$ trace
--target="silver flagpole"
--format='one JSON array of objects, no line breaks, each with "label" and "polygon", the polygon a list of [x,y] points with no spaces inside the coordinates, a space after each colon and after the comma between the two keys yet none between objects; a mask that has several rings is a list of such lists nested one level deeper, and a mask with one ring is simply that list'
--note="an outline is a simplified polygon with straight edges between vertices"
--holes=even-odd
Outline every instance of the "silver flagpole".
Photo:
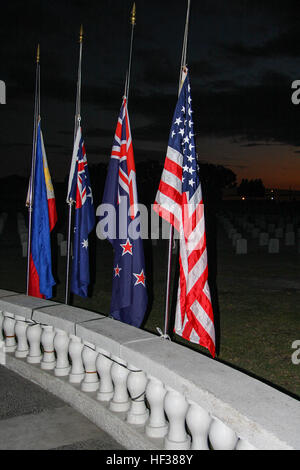
[{"label": "silver flagpole", "polygon": [[37,135],[37,129],[40,111],[40,46],[39,43],[37,47],[36,64],[35,94],[34,103],[34,111],[33,134],[32,156],[31,167],[31,174],[29,184],[29,192],[26,204],[28,206],[29,218],[28,227],[27,262],[26,294],[29,295],[29,280],[31,247],[32,231],[32,213],[33,209],[34,189],[35,171],[36,157]]},{"label": "silver flagpole", "polygon": [[[75,112],[74,135],[74,144],[76,137],[78,128],[80,124],[81,102],[81,74],[82,54],[83,32],[83,28],[82,24],[80,28],[79,43],[79,56],[78,75],[77,84],[76,105]],[[71,245],[72,217],[72,213],[73,201],[69,199],[68,203],[69,207],[68,214],[68,226],[67,249],[67,259],[66,274],[65,297],[65,304],[69,303],[70,294],[70,290],[69,286],[70,282],[70,267]]]},{"label": "silver flagpole", "polygon": [[[170,313],[170,293],[171,281],[172,259],[172,251],[174,239],[174,228],[172,224],[170,224],[169,241],[168,257],[167,278],[166,294],[165,313],[164,334],[162,335],[166,338],[169,337],[168,334],[169,329]],[[179,85],[178,96],[180,93],[181,87],[182,85],[183,69],[186,65],[187,52],[188,32],[189,22],[190,8],[190,4],[191,0],[188,0],[188,2],[185,27],[183,44],[180,70]]]},{"label": "silver flagpole", "polygon": [[130,84],[130,79],[132,60],[133,38],[134,36],[134,29],[136,22],[136,5],[134,2],[131,14],[131,23],[132,27],[131,30],[131,34],[130,49],[129,58],[128,69],[126,77],[125,95],[128,103],[129,88]]}]

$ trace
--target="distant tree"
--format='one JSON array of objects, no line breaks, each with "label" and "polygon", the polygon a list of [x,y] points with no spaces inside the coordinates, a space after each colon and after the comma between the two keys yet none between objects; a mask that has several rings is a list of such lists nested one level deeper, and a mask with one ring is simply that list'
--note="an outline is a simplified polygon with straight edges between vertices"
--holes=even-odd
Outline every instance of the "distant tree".
[{"label": "distant tree", "polygon": [[250,180],[246,179],[242,179],[242,180],[238,188],[238,193],[240,196],[244,196],[249,198],[256,197],[264,197],[265,195],[265,188],[261,179],[254,179]]},{"label": "distant tree", "polygon": [[202,187],[202,190],[204,194],[204,199],[206,199],[208,203],[211,202],[216,202],[222,199],[223,190],[226,188],[231,188],[236,186],[236,174],[231,170],[221,165],[216,165],[207,163],[203,163],[199,162],[199,174]]}]

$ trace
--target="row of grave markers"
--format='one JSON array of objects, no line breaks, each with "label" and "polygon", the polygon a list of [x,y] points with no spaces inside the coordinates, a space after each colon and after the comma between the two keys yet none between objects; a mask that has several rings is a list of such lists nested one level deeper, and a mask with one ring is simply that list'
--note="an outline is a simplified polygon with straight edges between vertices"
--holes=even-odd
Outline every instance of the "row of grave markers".
[{"label": "row of grave markers", "polygon": [[[280,246],[295,247],[297,252],[300,253],[300,216],[296,216],[293,221],[287,221],[283,218],[280,218],[277,223],[266,223],[267,216],[253,216],[250,222],[248,216],[242,216],[231,213],[218,215],[218,220],[223,227],[237,255],[248,253],[248,247],[250,240],[257,240],[257,247],[266,247],[267,253],[275,254],[280,252]],[[28,229],[25,223],[25,217],[20,211],[17,215],[17,228],[20,242],[22,249],[22,256],[27,258],[28,238]],[[62,233],[56,233],[60,256],[67,256],[67,241]],[[2,235],[7,218],[7,213],[0,213],[0,236]],[[158,240],[155,240],[155,246]]]},{"label": "row of grave markers", "polygon": [[[263,215],[254,217],[254,222],[250,222],[247,216],[237,216],[232,214],[219,215],[218,218],[232,244],[236,254],[248,254],[248,241],[252,240],[256,240],[259,247],[267,247],[267,252],[271,254],[275,254],[280,252],[280,245],[288,247],[296,247],[299,254],[300,252],[300,218],[297,216],[293,222],[287,221],[283,218],[280,218],[277,224],[273,223],[267,223]],[[243,236],[245,233],[247,237]]]}]

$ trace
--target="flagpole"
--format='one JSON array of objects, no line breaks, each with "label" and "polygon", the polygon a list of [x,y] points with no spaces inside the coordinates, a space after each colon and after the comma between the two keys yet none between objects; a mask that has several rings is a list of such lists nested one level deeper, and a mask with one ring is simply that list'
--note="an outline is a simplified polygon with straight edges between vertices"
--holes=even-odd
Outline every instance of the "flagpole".
[{"label": "flagpole", "polygon": [[126,98],[128,103],[129,88],[130,84],[130,78],[132,62],[132,53],[133,45],[134,29],[136,22],[136,5],[134,2],[131,14],[131,35],[130,46],[129,59],[128,68],[126,76],[125,93]]},{"label": "flagpole", "polygon": [[[171,281],[172,259],[172,252],[174,237],[174,228],[172,224],[170,224],[169,241],[168,255],[167,278],[166,294],[165,313],[164,332],[163,337],[168,338],[169,325],[170,315],[170,295]],[[183,70],[186,65],[187,57],[188,30],[189,26],[190,6],[191,0],[188,0],[185,28],[184,35],[182,51],[179,82],[178,94],[179,96],[182,84]]]},{"label": "flagpole", "polygon": [[[83,32],[83,28],[82,24],[80,28],[79,39],[79,56],[78,75],[77,84],[76,103],[75,112],[74,135],[74,143],[76,138],[78,127],[80,126],[81,114],[81,76],[82,54]],[[73,201],[68,200],[69,207],[68,216],[68,226],[67,249],[67,258],[66,275],[65,298],[65,304],[69,304],[70,291],[69,287],[70,281],[70,268],[71,242],[72,220],[72,213]]]},{"label": "flagpole", "polygon": [[27,202],[29,215],[28,229],[27,260],[27,269],[26,290],[26,294],[29,295],[29,283],[30,261],[31,249],[32,227],[32,213],[33,209],[34,187],[35,171],[36,157],[37,135],[37,129],[40,112],[40,46],[39,43],[37,47],[36,62],[36,71],[35,86],[34,109],[33,136],[32,152],[31,169],[31,173],[29,187],[29,198]]}]

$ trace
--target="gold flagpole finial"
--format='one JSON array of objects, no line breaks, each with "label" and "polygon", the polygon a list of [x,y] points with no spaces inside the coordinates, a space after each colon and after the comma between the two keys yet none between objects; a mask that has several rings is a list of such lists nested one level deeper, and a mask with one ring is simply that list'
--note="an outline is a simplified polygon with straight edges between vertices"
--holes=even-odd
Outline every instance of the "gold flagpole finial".
[{"label": "gold flagpole finial", "polygon": [[136,23],[136,5],[134,2],[131,15],[131,24],[134,26]]},{"label": "gold flagpole finial", "polygon": [[36,59],[37,65],[40,61],[40,44],[38,44],[37,48],[37,52]]},{"label": "gold flagpole finial", "polygon": [[81,23],[80,29],[79,42],[81,43],[83,40],[83,26]]}]

